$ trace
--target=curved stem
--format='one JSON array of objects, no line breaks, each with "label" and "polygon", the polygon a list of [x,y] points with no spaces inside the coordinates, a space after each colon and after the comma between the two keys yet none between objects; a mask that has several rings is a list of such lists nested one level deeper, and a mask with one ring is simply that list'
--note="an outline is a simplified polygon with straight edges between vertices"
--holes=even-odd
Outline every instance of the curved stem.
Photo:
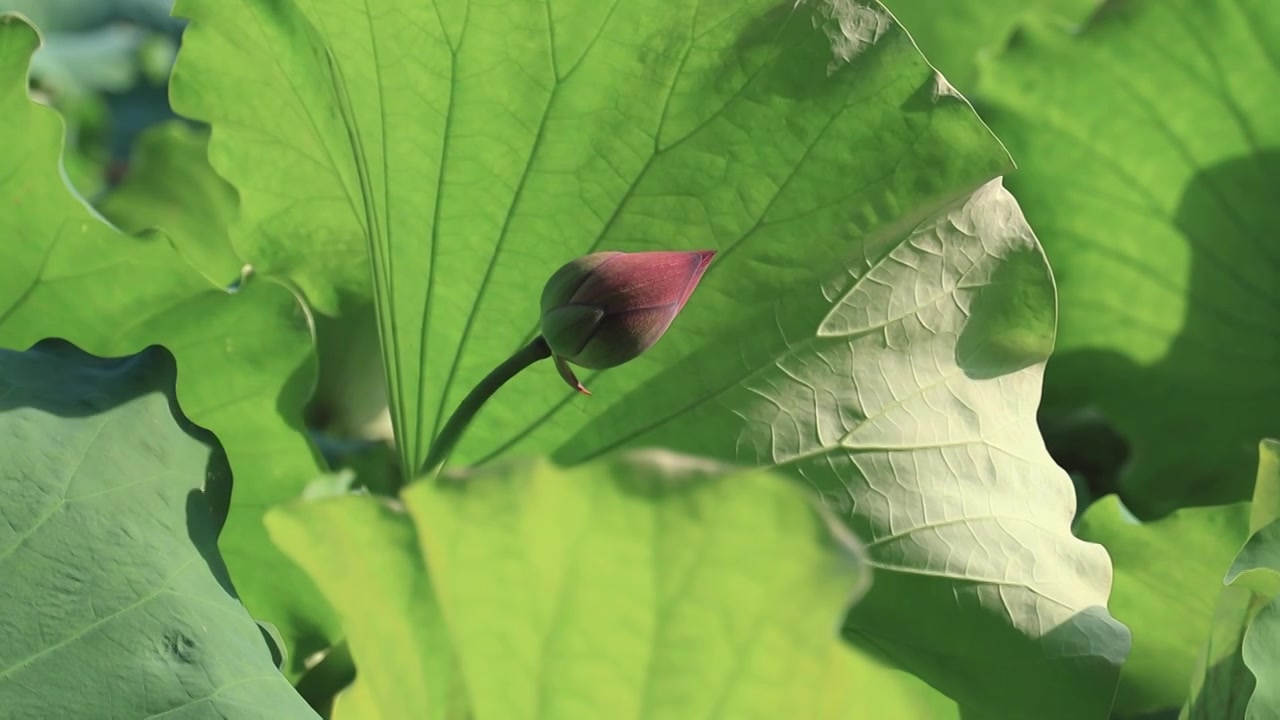
[{"label": "curved stem", "polygon": [[462,401],[433,442],[429,450],[420,474],[433,478],[438,474],[466,428],[486,401],[503,385],[517,374],[535,362],[551,357],[552,353],[544,338],[540,335],[497,367],[478,383]]}]

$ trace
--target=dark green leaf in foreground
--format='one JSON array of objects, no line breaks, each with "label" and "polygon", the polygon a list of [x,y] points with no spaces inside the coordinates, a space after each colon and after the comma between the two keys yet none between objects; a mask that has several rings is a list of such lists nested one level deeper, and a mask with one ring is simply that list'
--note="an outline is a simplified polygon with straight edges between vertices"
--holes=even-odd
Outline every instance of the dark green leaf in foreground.
[{"label": "dark green leaf in foreground", "polygon": [[9,718],[140,718],[145,717],[316,718],[276,668],[266,637],[237,600],[215,545],[232,482],[214,439],[177,414],[172,359],[158,348],[124,360],[100,360],[61,345],[20,353],[0,349],[0,578],[0,713]]},{"label": "dark green leaf in foreground", "polygon": [[160,235],[125,236],[109,226],[69,192],[58,173],[63,128],[54,112],[28,100],[25,69],[38,37],[26,23],[0,15],[0,136],[22,140],[0,143],[0,319],[0,347],[22,350],[47,337],[62,337],[96,355],[110,358],[132,354],[150,345],[162,345],[174,353],[179,371],[177,393],[189,418],[218,435],[237,478],[228,522],[220,537],[220,547],[247,607],[257,618],[274,623],[288,641],[294,663],[325,644],[333,631],[331,614],[305,576],[273,548],[260,519],[266,507],[296,495],[319,470],[316,458],[300,427],[300,412],[314,378],[314,352],[307,313],[291,292],[278,284],[254,277],[234,294],[204,279]]},{"label": "dark green leaf in foreground", "polygon": [[1117,497],[1112,494],[1089,506],[1075,530],[1082,539],[1106,546],[1116,571],[1109,607],[1112,613],[1133,632],[1133,648],[1123,667],[1114,709],[1120,713],[1149,712],[1182,705],[1187,699],[1190,676],[1210,628],[1225,573],[1249,534],[1249,503],[1183,509],[1161,520],[1143,524],[1131,518]]},{"label": "dark green leaf in foreground", "polygon": [[1255,460],[1251,451],[1260,437],[1280,435],[1280,337],[1275,320],[1280,311],[1280,103],[1280,15],[1273,0],[1134,0],[1110,3],[1081,34],[1030,24],[1007,51],[985,69],[980,86],[984,114],[1021,166],[1011,184],[1043,242],[1054,267],[1062,312],[1057,349],[1046,387],[1047,406],[1098,405],[1133,448],[1132,465],[1119,481],[1127,505],[1141,517],[1160,515],[1182,506],[1216,504],[1247,499]]},{"label": "dark green leaf in foreground", "polygon": [[746,464],[773,466],[813,485],[869,545],[877,581],[849,619],[848,632],[974,709],[1020,717],[1100,717],[1109,706],[1128,636],[1105,612],[1111,572],[1105,553],[1072,537],[1073,495],[1068,478],[1048,458],[1034,423],[1043,363],[1053,345],[1054,293],[1046,263],[1017,206],[996,179],[1010,159],[965,101],[937,76],[879,4],[854,0],[756,1],[394,2],[182,0],[176,12],[193,19],[173,80],[179,110],[214,124],[210,160],[240,193],[244,214],[236,247],[250,263],[292,277],[321,302],[365,287],[364,240],[370,251],[394,419],[407,472],[419,466],[436,431],[475,382],[532,337],[541,285],[563,262],[594,250],[716,249],[719,253],[695,296],[660,343],[628,365],[581,378],[596,397],[572,398],[547,364],[517,376],[479,416],[453,458],[474,464],[515,450],[575,464],[621,447],[661,446]]},{"label": "dark green leaf in foreground", "polygon": [[[791,483],[763,471],[732,471],[689,458],[654,452],[561,469],[544,462],[510,462],[439,484],[419,483],[406,490],[407,514],[379,499],[352,496],[299,502],[267,515],[272,538],[311,572],[349,624],[351,647],[359,669],[356,688],[337,705],[376,706],[379,718],[456,717],[445,710],[467,692],[477,720],[542,717],[566,720],[611,717],[680,719],[709,717],[838,719],[955,717],[953,705],[915,679],[879,665],[847,647],[838,639],[839,620],[867,577],[852,540]],[[371,613],[363,605],[387,592],[400,599],[383,612]],[[457,652],[457,666],[450,664],[442,619]],[[462,684],[448,685],[455,666]],[[406,688],[405,677],[420,679]]]},{"label": "dark green leaf in foreground", "polygon": [[1226,587],[1220,590],[1209,635],[1192,677],[1191,693],[1182,713],[1183,720],[1263,720],[1280,716],[1280,659],[1273,648],[1280,647],[1280,508],[1276,501],[1280,492],[1280,442],[1265,439],[1258,447],[1259,459],[1254,497],[1249,520],[1249,529],[1253,534],[1233,562],[1225,577]]}]

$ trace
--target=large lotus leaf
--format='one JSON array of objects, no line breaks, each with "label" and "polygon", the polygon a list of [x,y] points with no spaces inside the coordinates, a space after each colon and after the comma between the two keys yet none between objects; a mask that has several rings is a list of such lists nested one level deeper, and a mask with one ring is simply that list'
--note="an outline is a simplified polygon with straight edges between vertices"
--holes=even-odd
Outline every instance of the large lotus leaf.
[{"label": "large lotus leaf", "polygon": [[0,585],[0,705],[6,718],[123,718],[160,717],[316,718],[275,667],[270,641],[237,600],[216,545],[231,487],[225,459],[208,432],[191,426],[176,406],[172,357],[158,348],[121,360],[99,360],[60,343],[22,353],[0,349]]},{"label": "large lotus leaf", "polygon": [[332,634],[334,618],[306,576],[271,546],[260,518],[266,507],[295,495],[318,472],[317,458],[299,427],[300,412],[314,378],[314,353],[307,313],[288,289],[254,277],[233,294],[206,281],[159,235],[127,237],[106,224],[69,192],[58,173],[62,126],[54,112],[27,99],[26,67],[38,40],[30,25],[0,15],[0,135],[22,140],[0,144],[0,256],[0,347],[22,350],[47,337],[63,337],[97,356],[125,356],[157,343],[174,352],[179,372],[177,393],[188,416],[220,437],[237,478],[230,516],[219,543],[245,604],[256,617],[274,623],[288,640],[295,663]]},{"label": "large lotus leaf", "polygon": [[1247,529],[1253,533],[1228,570],[1215,609],[1209,636],[1192,675],[1191,692],[1181,716],[1185,720],[1234,720],[1238,718],[1264,719],[1280,715],[1280,669],[1273,648],[1280,644],[1280,621],[1277,617],[1277,592],[1280,588],[1280,506],[1275,502],[1280,495],[1280,442],[1265,439],[1258,446],[1259,459],[1254,496]]},{"label": "large lotus leaf", "polygon": [[[406,491],[407,512],[383,500],[354,496],[297,502],[267,515],[273,539],[310,572],[344,615],[358,672],[357,684],[340,698],[335,713],[376,708],[364,717],[457,717],[448,709],[469,695],[476,720],[534,717],[732,718],[955,718],[954,704],[910,678],[851,651],[838,638],[839,620],[867,577],[850,538],[823,515],[800,488],[766,472],[738,471],[664,453],[648,453],[562,469],[542,461],[513,461],[442,484],[418,484]],[[375,614],[367,610],[369,597],[399,598]],[[450,665],[450,638],[457,653],[457,666]],[[460,684],[449,683],[455,667],[461,672]]]},{"label": "large lotus leaf", "polygon": [[1136,0],[1110,3],[1081,34],[1032,24],[1019,34],[1007,52],[985,68],[980,87],[987,117],[1021,165],[1012,185],[1043,241],[1056,273],[1062,313],[1057,351],[1046,388],[1046,405],[1097,404],[1132,445],[1131,463],[1119,481],[1126,504],[1141,516],[1159,515],[1183,506],[1232,502],[1248,498],[1257,439],[1280,432],[1280,375],[1275,372],[1280,346],[1274,318],[1280,305],[1280,210],[1275,188],[1280,185],[1280,103],[1271,101],[1280,86],[1280,14],[1271,0]]},{"label": "large lotus leaf", "polygon": [[1071,537],[1072,485],[1046,454],[1034,423],[1043,363],[1053,343],[1054,294],[1046,263],[1016,204],[994,178],[1010,166],[1006,154],[966,104],[922,59],[907,36],[876,3],[839,0],[803,2],[548,2],[414,4],[393,2],[183,0],[176,11],[193,19],[173,80],[178,108],[215,125],[209,158],[240,192],[245,221],[235,233],[238,251],[251,263],[292,277],[319,299],[362,285],[363,239],[368,238],[397,436],[408,469],[418,466],[437,427],[475,382],[533,335],[540,285],[564,261],[593,249],[716,248],[720,253],[681,317],[658,346],[624,367],[584,377],[595,398],[573,397],[546,364],[520,375],[479,415],[454,460],[478,462],[514,448],[575,463],[624,445],[656,445],[757,465],[776,465],[811,484],[868,542],[879,571],[871,594],[851,615],[848,630],[937,687],[977,708],[1034,716],[1106,712],[1128,636],[1105,612],[1111,570],[1104,551]]},{"label": "large lotus leaf", "polygon": [[1133,633],[1133,648],[1123,667],[1114,708],[1119,713],[1149,712],[1183,705],[1187,698],[1189,679],[1212,623],[1224,576],[1249,534],[1250,503],[1184,509],[1153,523],[1139,523],[1129,515],[1117,497],[1111,494],[1088,507],[1075,530],[1080,538],[1106,546],[1114,565],[1115,577],[1109,608]]},{"label": "large lotus leaf", "polygon": [[1104,0],[997,0],[940,2],[936,0],[886,0],[885,4],[910,33],[926,57],[957,87],[968,94],[976,78],[976,62],[980,54],[997,48],[1007,40],[1021,19],[1028,16],[1051,17],[1063,22],[1081,22]]}]

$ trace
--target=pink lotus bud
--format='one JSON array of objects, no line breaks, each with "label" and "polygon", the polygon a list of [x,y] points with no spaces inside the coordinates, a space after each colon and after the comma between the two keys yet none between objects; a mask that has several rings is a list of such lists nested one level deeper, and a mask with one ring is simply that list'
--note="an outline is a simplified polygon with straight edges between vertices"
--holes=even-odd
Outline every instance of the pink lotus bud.
[{"label": "pink lotus bud", "polygon": [[561,375],[575,389],[588,394],[566,363],[592,369],[603,369],[616,366],[635,358],[658,341],[683,307],[700,280],[715,253],[715,251],[671,251],[627,253],[603,252],[580,257],[560,268],[545,285],[541,300],[541,329]]}]

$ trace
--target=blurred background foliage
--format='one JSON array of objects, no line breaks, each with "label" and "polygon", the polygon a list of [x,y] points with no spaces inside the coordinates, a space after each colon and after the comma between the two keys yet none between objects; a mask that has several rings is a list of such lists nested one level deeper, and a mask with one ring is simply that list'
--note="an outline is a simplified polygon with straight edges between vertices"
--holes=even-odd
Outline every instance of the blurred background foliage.
[{"label": "blurred background foliage", "polygon": [[66,170],[75,187],[88,198],[94,198],[119,181],[127,171],[131,151],[140,134],[154,125],[177,119],[167,101],[167,81],[186,22],[170,16],[172,0],[8,0],[0,3],[0,11],[22,12],[40,28],[45,43],[33,59],[31,73],[35,97],[60,110],[68,124],[68,151],[65,161]]}]

